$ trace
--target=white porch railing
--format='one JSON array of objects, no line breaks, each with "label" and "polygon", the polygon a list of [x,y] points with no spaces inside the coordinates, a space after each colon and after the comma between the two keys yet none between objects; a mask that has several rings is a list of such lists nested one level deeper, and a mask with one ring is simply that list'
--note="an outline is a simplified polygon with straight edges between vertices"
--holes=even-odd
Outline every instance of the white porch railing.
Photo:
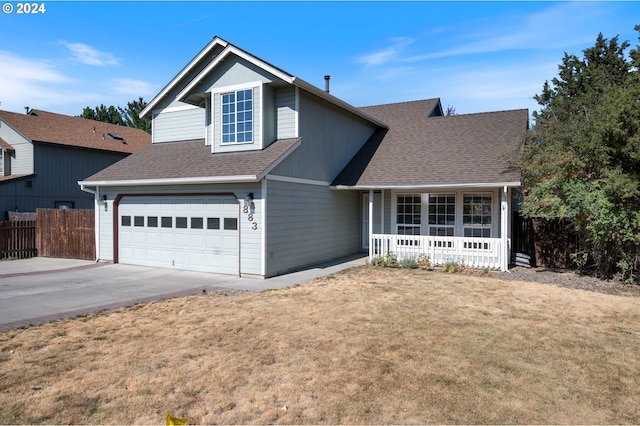
[{"label": "white porch railing", "polygon": [[407,258],[417,258],[421,255],[427,255],[433,265],[443,265],[449,262],[463,262],[466,266],[474,268],[487,268],[500,270],[505,268],[506,262],[503,263],[503,241],[499,238],[480,238],[425,236],[403,235],[373,234],[370,243],[370,261],[377,257],[385,257],[390,251],[400,260]]}]

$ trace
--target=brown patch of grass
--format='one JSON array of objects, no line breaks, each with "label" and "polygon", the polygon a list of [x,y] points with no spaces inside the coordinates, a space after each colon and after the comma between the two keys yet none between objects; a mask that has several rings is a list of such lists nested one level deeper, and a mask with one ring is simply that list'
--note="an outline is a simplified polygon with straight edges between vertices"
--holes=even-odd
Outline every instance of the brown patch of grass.
[{"label": "brown patch of grass", "polygon": [[640,300],[523,282],[497,280],[487,277],[362,267],[294,288],[235,296],[201,295],[142,305],[0,334],[0,409],[4,423],[45,423],[162,424],[168,411],[193,423],[379,424],[384,423],[520,423],[640,423],[640,359]]}]

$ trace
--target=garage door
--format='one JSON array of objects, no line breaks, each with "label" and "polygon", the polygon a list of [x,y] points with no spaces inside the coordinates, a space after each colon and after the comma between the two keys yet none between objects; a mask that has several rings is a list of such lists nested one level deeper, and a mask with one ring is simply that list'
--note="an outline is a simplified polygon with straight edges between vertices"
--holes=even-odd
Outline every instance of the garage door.
[{"label": "garage door", "polygon": [[148,266],[169,267],[188,270],[232,274],[239,274],[239,242],[238,219],[239,209],[237,200],[230,197],[142,197],[124,196],[120,201],[118,215],[119,231],[119,262],[123,263]]}]

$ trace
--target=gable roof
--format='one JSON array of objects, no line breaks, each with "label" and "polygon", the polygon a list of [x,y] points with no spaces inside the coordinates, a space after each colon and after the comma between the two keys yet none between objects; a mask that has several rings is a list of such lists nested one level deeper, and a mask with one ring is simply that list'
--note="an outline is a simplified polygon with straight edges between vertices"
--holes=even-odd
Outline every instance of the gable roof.
[{"label": "gable roof", "polygon": [[[150,118],[153,111],[163,99],[167,97],[175,88],[182,87],[178,96],[179,100],[186,101],[191,90],[213,70],[216,66],[230,55],[235,55],[266,71],[289,84],[298,87],[375,124],[382,127],[386,127],[385,123],[370,115],[362,109],[355,107],[299,78],[277,67],[220,38],[215,36],[212,41],[193,58],[147,105],[140,113],[140,117]],[[211,59],[211,62],[198,71],[198,67],[202,65],[202,61],[207,59],[215,50],[220,48],[224,49]]]},{"label": "gable roof", "polygon": [[[33,142],[47,143],[100,150],[125,153],[133,153],[151,144],[151,135],[142,130],[98,121],[58,114],[40,110],[33,110],[28,114],[21,114],[5,111],[0,111],[0,118],[24,136]],[[113,138],[110,134],[122,136],[122,140]]]},{"label": "gable roof", "polygon": [[300,139],[288,139],[278,140],[262,150],[212,154],[210,146],[206,146],[203,139],[189,141],[171,142],[153,144],[135,154],[125,158],[79,183],[82,185],[93,186],[142,185],[184,183],[256,182],[260,180],[281,161],[300,145]]},{"label": "gable roof", "polygon": [[358,153],[333,182],[332,186],[340,188],[364,188],[407,187],[482,186],[486,184],[516,186],[520,184],[519,172],[509,169],[505,156],[517,146],[519,136],[528,128],[528,113],[527,109],[450,116],[428,117],[432,102],[427,100],[374,106],[362,109],[388,123],[390,127],[386,133],[375,135]]}]

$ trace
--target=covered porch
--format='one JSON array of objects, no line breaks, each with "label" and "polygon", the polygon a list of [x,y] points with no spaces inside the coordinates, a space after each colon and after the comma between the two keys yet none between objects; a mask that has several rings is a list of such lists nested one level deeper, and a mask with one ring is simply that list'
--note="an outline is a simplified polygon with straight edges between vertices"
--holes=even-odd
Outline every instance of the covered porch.
[{"label": "covered porch", "polygon": [[499,186],[469,185],[453,187],[427,187],[370,189],[362,194],[363,232],[363,249],[368,250],[369,261],[392,254],[400,261],[409,258],[417,259],[426,255],[434,266],[440,266],[452,262],[461,263],[471,268],[507,271],[509,266],[511,243],[511,199],[512,187],[517,186],[519,182],[509,182]]}]

